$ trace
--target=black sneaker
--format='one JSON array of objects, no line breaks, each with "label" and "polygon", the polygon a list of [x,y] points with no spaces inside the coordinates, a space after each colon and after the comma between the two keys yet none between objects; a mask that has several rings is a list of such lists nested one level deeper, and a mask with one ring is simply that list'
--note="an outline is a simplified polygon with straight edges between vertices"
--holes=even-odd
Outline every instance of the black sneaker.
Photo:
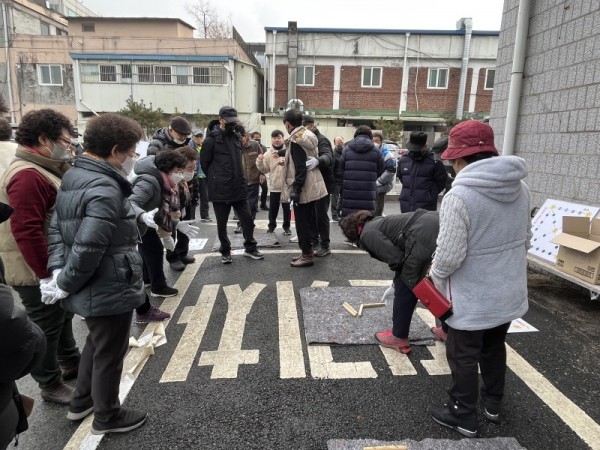
[{"label": "black sneaker", "polygon": [[236,234],[240,234],[243,233],[242,227],[240,226],[239,226],[235,229],[234,233]]},{"label": "black sneaker", "polygon": [[331,251],[329,247],[325,248],[323,247],[321,247],[313,254],[317,257],[323,257],[331,254]]},{"label": "black sneaker", "polygon": [[269,234],[270,234],[274,233],[274,229],[270,228],[267,230],[268,235]]},{"label": "black sneaker", "polygon": [[433,420],[439,424],[454,430],[467,437],[472,438],[477,437],[478,426],[477,415],[473,414],[468,417],[459,417],[452,414],[446,405],[435,404],[429,406],[429,412]]},{"label": "black sneaker", "polygon": [[212,219],[209,217],[203,217],[205,218],[201,218],[201,222],[212,222]]},{"label": "black sneaker", "polygon": [[176,271],[182,271],[185,269],[185,265],[181,260],[177,260],[169,263],[171,270]]},{"label": "black sneaker", "polygon": [[292,234],[291,229],[289,228],[284,228],[284,235],[288,235],[288,236]]},{"label": "black sneaker", "polygon": [[93,412],[93,404],[90,399],[90,403],[84,406],[79,407],[75,407],[72,405],[69,406],[69,410],[67,414],[67,419],[74,421],[82,420],[83,419]]},{"label": "black sneaker", "polygon": [[151,290],[150,295],[150,296],[155,297],[162,297],[164,298],[176,296],[179,292],[177,289],[167,286],[164,287],[156,290]]},{"label": "black sneaker", "polygon": [[496,424],[500,422],[499,410],[498,409],[486,406],[484,401],[481,397],[480,400],[480,404],[482,413],[485,418],[491,422],[496,423]]},{"label": "black sneaker", "polygon": [[257,260],[262,260],[264,257],[262,253],[260,253],[256,248],[251,251],[246,250],[243,255],[250,258]]},{"label": "black sneaker", "polygon": [[232,261],[232,257],[229,253],[229,255],[222,255],[221,260],[223,264],[230,264],[234,261]]},{"label": "black sneaker", "polygon": [[186,264],[191,264],[195,262],[195,258],[193,256],[187,255],[185,255],[180,258],[180,259],[183,264],[188,265]]},{"label": "black sneaker", "polygon": [[117,416],[108,422],[104,423],[98,422],[95,418],[92,424],[91,430],[91,434],[96,435],[100,435],[108,433],[121,433],[133,430],[143,425],[147,418],[147,413],[145,412],[134,410],[129,410],[121,408]]}]

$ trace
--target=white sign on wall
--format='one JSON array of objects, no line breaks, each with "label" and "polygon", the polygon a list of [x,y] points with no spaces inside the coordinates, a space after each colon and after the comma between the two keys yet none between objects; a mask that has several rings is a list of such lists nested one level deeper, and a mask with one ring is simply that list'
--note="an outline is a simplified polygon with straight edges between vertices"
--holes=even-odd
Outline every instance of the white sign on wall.
[{"label": "white sign on wall", "polygon": [[528,252],[555,265],[559,245],[549,242],[562,232],[562,220],[564,216],[570,216],[587,217],[590,219],[596,216],[600,208],[551,199],[548,199],[543,205],[532,220],[532,230],[533,236],[531,242],[532,246]]}]

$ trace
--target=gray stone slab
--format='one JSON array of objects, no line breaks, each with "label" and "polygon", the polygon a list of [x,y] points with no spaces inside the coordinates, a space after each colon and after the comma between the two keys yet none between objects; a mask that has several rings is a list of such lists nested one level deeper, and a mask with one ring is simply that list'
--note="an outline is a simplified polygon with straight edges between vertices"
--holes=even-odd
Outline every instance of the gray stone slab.
[{"label": "gray stone slab", "polygon": [[[264,248],[280,247],[280,243],[275,233],[266,233],[266,231],[259,230],[255,230],[254,238],[257,242],[257,247]],[[229,233],[228,235],[231,243],[231,249],[234,250],[244,249],[244,238],[242,234]],[[220,244],[218,236],[215,236],[213,246],[211,250],[214,252],[219,250]]]},{"label": "gray stone slab", "polygon": [[[374,333],[390,328],[392,324],[392,307],[388,306],[364,309],[361,317],[353,317],[341,306],[346,301],[358,311],[361,303],[379,303],[386,288],[374,287],[328,287],[326,288],[305,288],[300,290],[304,327],[307,344],[372,345],[377,343],[374,337]],[[415,313],[412,318],[409,339],[413,345],[433,345],[435,339],[424,321]]]},{"label": "gray stone slab", "polygon": [[463,439],[459,440],[439,439],[425,439],[421,441],[414,441],[409,439],[401,441],[383,441],[367,439],[359,440],[351,440],[335,439],[327,441],[327,450],[362,450],[366,447],[382,446],[387,445],[399,445],[403,444],[407,446],[409,450],[524,450],[525,448],[520,445],[516,439],[512,438],[500,437],[502,438],[474,439]]}]

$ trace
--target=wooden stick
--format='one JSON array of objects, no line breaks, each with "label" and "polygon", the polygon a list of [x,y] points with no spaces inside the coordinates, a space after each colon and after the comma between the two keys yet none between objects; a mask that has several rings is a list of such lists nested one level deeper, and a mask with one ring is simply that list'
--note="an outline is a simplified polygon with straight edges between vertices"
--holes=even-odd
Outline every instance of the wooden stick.
[{"label": "wooden stick", "polygon": [[358,311],[358,316],[361,317],[362,315],[364,304],[361,304]]},{"label": "wooden stick", "polygon": [[363,308],[381,307],[385,306],[385,303],[366,303],[368,304],[363,304]]},{"label": "wooden stick", "polygon": [[345,310],[354,317],[358,316],[358,312],[350,305],[346,302],[345,301],[342,305]]}]

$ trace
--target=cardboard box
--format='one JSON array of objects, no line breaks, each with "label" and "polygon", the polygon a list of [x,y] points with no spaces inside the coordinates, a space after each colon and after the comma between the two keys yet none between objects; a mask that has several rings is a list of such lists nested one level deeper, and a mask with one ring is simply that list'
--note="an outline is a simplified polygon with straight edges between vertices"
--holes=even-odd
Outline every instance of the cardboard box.
[{"label": "cardboard box", "polygon": [[559,270],[592,284],[600,284],[600,218],[591,220],[585,217],[581,217],[563,216],[563,224],[562,233],[553,239],[551,242],[560,245],[559,250],[557,255],[556,266]]}]

